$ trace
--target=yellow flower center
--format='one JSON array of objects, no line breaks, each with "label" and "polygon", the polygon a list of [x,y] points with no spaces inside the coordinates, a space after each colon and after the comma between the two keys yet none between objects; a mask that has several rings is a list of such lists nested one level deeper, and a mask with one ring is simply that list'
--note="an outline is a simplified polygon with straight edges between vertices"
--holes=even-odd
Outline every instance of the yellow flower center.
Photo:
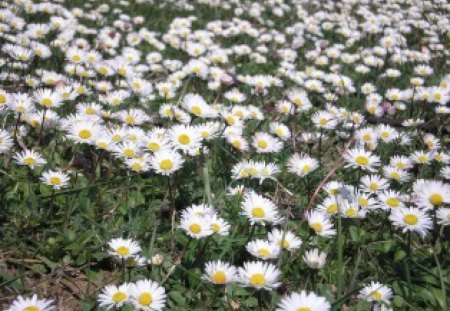
[{"label": "yellow flower center", "polygon": [[130,251],[128,247],[124,246],[121,246],[116,249],[116,253],[122,256],[128,256],[130,253]]},{"label": "yellow flower center", "polygon": [[306,174],[310,172],[312,168],[311,165],[307,164],[305,164],[301,169],[302,172]]},{"label": "yellow flower center", "polygon": [[212,229],[214,233],[216,233],[220,231],[220,226],[217,224],[213,224],[211,225],[211,229]]},{"label": "yellow flower center", "polygon": [[328,120],[324,118],[322,118],[319,120],[319,124],[322,126],[326,126],[328,122]]},{"label": "yellow flower center", "polygon": [[125,123],[130,124],[134,124],[135,122],[135,117],[131,115],[127,115],[129,116],[126,116],[125,121],[124,119]]},{"label": "yellow flower center", "polygon": [[6,101],[6,96],[2,94],[0,94],[0,104],[4,104]]},{"label": "yellow flower center", "polygon": [[418,157],[418,161],[421,163],[425,163],[427,161],[427,157],[424,155],[422,155]]},{"label": "yellow flower center", "polygon": [[400,203],[399,199],[395,198],[388,198],[386,202],[387,202],[387,203],[390,207],[394,207],[394,208],[399,206],[400,204]]},{"label": "yellow flower center", "polygon": [[311,311],[313,310],[309,307],[299,307],[301,308],[297,308],[296,311]]},{"label": "yellow flower center", "polygon": [[144,293],[140,295],[138,299],[139,303],[139,304],[147,306],[149,306],[152,302],[153,301],[152,296],[150,293]]},{"label": "yellow flower center", "polygon": [[264,140],[258,140],[257,144],[258,148],[262,149],[266,149],[268,147],[268,143]]},{"label": "yellow flower center", "polygon": [[240,149],[241,147],[241,141],[237,139],[232,142],[232,146],[237,149]]},{"label": "yellow flower center", "polygon": [[191,224],[189,227],[189,229],[192,233],[197,234],[199,234],[200,233],[202,228],[201,227],[199,224]]},{"label": "yellow flower center", "polygon": [[158,143],[154,142],[150,142],[149,144],[148,142],[148,149],[149,149],[154,152],[154,151],[158,151],[160,149],[160,145]]},{"label": "yellow flower center", "polygon": [[73,55],[72,57],[72,61],[77,63],[78,62],[82,61],[81,60],[81,56],[79,55]]},{"label": "yellow flower center", "polygon": [[83,139],[89,139],[92,135],[92,134],[89,130],[85,129],[81,130],[79,133],[79,137]]},{"label": "yellow flower center", "polygon": [[52,185],[60,185],[61,183],[61,179],[57,176],[53,176],[52,178],[51,176],[49,180]]},{"label": "yellow flower center", "polygon": [[126,75],[126,69],[122,68],[119,68],[118,71],[119,75],[124,76]]},{"label": "yellow flower center", "polygon": [[337,204],[332,204],[328,206],[326,210],[328,214],[333,214],[337,212],[338,208]]},{"label": "yellow flower center", "polygon": [[35,306],[28,306],[24,308],[24,311],[39,311],[40,309],[39,307]]},{"label": "yellow flower center", "polygon": [[416,224],[419,220],[419,219],[416,215],[412,214],[407,214],[403,217],[404,223],[405,221],[408,225],[412,226]]},{"label": "yellow flower center", "polygon": [[205,139],[208,139],[209,137],[209,132],[206,130],[201,132],[201,136]]},{"label": "yellow flower center", "polygon": [[364,134],[362,138],[366,141],[370,141],[372,137],[371,136],[369,133],[365,133],[367,134]]},{"label": "yellow flower center", "polygon": [[429,197],[429,201],[432,205],[437,206],[442,204],[443,202],[443,197],[442,195],[438,193],[434,193]]},{"label": "yellow flower center", "polygon": [[265,217],[265,212],[263,208],[259,207],[254,207],[252,210],[252,216],[256,218],[261,218]]},{"label": "yellow flower center", "polygon": [[130,149],[126,149],[123,151],[123,155],[127,156],[125,157],[130,157],[134,156],[135,153],[134,150]]},{"label": "yellow flower center", "polygon": [[119,303],[125,300],[127,297],[126,293],[119,291],[114,294],[113,294],[112,298],[113,302],[118,303]]},{"label": "yellow flower center", "polygon": [[184,145],[185,145],[189,144],[191,140],[190,140],[189,136],[185,134],[181,134],[178,138],[178,142]]},{"label": "yellow flower center", "polygon": [[314,223],[309,226],[317,233],[318,232],[322,232],[323,228],[323,227],[321,223]]},{"label": "yellow flower center", "polygon": [[225,284],[227,280],[226,274],[225,273],[221,271],[218,271],[214,273],[211,278],[214,284]]},{"label": "yellow flower center", "polygon": [[369,162],[369,161],[368,157],[364,156],[358,156],[357,158],[356,156],[355,162],[360,165],[364,166],[368,164]]},{"label": "yellow flower center", "polygon": [[42,101],[42,105],[44,105],[46,107],[51,107],[53,103],[51,99],[49,98],[43,98]]},{"label": "yellow flower center", "polygon": [[143,169],[142,163],[141,165],[139,162],[136,162],[131,165],[131,169],[135,171],[142,171]]},{"label": "yellow flower center", "polygon": [[392,178],[396,180],[400,180],[401,177],[399,173],[395,171],[394,171],[390,174],[391,178]]},{"label": "yellow flower center", "polygon": [[261,287],[265,285],[266,283],[266,281],[264,275],[259,273],[256,273],[251,276],[249,281],[250,285],[254,286],[255,287]]},{"label": "yellow flower center", "polygon": [[36,159],[32,157],[25,157],[23,161],[25,164],[30,166],[35,164],[36,163]]},{"label": "yellow flower center", "polygon": [[268,257],[270,255],[270,251],[267,249],[259,249],[258,252],[259,255],[264,258]]},{"label": "yellow flower center", "polygon": [[289,248],[290,246],[290,245],[289,241],[285,240],[280,240],[278,243],[278,245],[282,247],[283,248]]},{"label": "yellow flower center", "polygon": [[202,109],[198,106],[192,106],[191,111],[194,115],[199,116],[202,114]]},{"label": "yellow flower center", "polygon": [[105,149],[109,146],[108,145],[106,142],[102,141],[98,142],[97,143],[97,147],[100,149]]},{"label": "yellow flower center", "polygon": [[227,116],[225,119],[228,124],[229,125],[231,126],[235,124],[235,119],[231,116]]},{"label": "yellow flower center", "polygon": [[382,299],[382,294],[378,291],[376,291],[372,293],[371,296],[374,300],[378,300],[377,301]]},{"label": "yellow flower center", "polygon": [[350,208],[346,210],[346,214],[347,216],[352,218],[357,216],[357,210],[353,209],[354,208]]},{"label": "yellow flower center", "polygon": [[169,159],[165,159],[161,161],[159,166],[160,166],[161,169],[166,171],[172,169],[173,167],[173,162]]}]

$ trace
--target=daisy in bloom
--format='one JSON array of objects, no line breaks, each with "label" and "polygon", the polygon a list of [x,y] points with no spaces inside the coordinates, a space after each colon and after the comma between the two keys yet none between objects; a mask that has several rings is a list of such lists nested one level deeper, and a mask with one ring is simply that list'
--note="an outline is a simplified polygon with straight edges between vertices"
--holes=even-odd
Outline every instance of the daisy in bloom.
[{"label": "daisy in bloom", "polygon": [[387,286],[378,282],[376,282],[372,281],[371,284],[366,286],[359,292],[358,297],[361,299],[371,302],[381,303],[382,302],[388,304],[392,298],[393,297],[393,293],[391,289]]},{"label": "daisy in bloom", "polygon": [[392,190],[387,190],[378,194],[378,201],[380,208],[385,209],[394,209],[405,206],[404,201],[406,201],[406,197],[400,193],[396,191]]},{"label": "daisy in bloom", "polygon": [[318,210],[330,216],[337,214],[339,212],[338,203],[336,197],[337,196],[329,196],[331,197],[327,197],[321,204],[317,206]]},{"label": "daisy in bloom", "polygon": [[279,245],[269,242],[271,241],[260,240],[262,239],[257,239],[257,240],[249,242],[246,246],[247,251],[251,254],[256,257],[264,260],[277,258],[279,256],[280,250],[281,249]]},{"label": "daisy in bloom", "polygon": [[125,160],[125,163],[128,168],[133,171],[138,173],[148,171],[150,168],[149,164],[149,160],[150,156],[148,154],[144,154],[143,156],[136,158],[129,158]]},{"label": "daisy in bloom", "polygon": [[184,162],[183,157],[177,152],[172,150],[164,149],[166,150],[156,151],[150,159],[150,165],[153,170],[160,174],[165,175],[170,175],[179,169],[180,169]]},{"label": "daisy in bloom", "polygon": [[280,286],[279,279],[281,272],[275,265],[266,262],[258,261],[252,262],[245,262],[243,267],[239,268],[238,273],[238,277],[240,282],[243,286],[252,287],[258,289],[264,289],[271,290],[279,286]]},{"label": "daisy in bloom", "polygon": [[289,295],[282,298],[276,310],[277,311],[331,311],[331,304],[323,297],[319,296],[313,292],[302,291],[299,293],[292,293]]},{"label": "daisy in bloom", "polygon": [[280,151],[283,146],[283,143],[269,134],[262,132],[257,132],[254,136],[252,140],[252,145],[255,149],[257,153],[274,153]]},{"label": "daisy in bloom", "polygon": [[412,161],[413,162],[420,165],[426,165],[431,164],[431,162],[434,157],[435,152],[433,151],[428,151],[416,150],[418,151],[413,152],[410,157]]},{"label": "daisy in bloom", "polygon": [[450,185],[438,180],[418,180],[413,184],[414,197],[414,201],[416,205],[420,208],[427,209],[431,209],[439,207],[445,204],[450,204]]},{"label": "daisy in bloom", "polygon": [[298,176],[303,177],[307,175],[316,169],[317,169],[318,165],[318,161],[305,154],[300,154],[294,153],[289,159],[287,164],[289,172],[290,172]]},{"label": "daisy in bloom", "polygon": [[203,97],[197,94],[188,93],[184,97],[182,103],[183,108],[192,114],[198,117],[207,118],[214,118],[218,116],[218,112],[211,107],[211,106],[207,104]]},{"label": "daisy in bloom", "polygon": [[274,134],[283,140],[289,139],[291,136],[291,132],[289,128],[286,125],[279,122],[272,122],[269,124],[270,130],[270,132]]},{"label": "daisy in bloom", "polygon": [[254,192],[248,192],[244,197],[244,199],[241,204],[242,214],[247,217],[252,224],[262,224],[260,225],[269,224],[276,224],[281,221],[281,217],[279,216],[277,208],[273,202]]},{"label": "daisy in bloom", "polygon": [[43,172],[41,177],[40,180],[45,184],[51,186],[55,189],[57,190],[65,187],[68,185],[69,179],[68,175],[59,170],[56,171],[50,170]]},{"label": "daisy in bloom", "polygon": [[186,152],[197,149],[201,146],[201,142],[202,138],[197,128],[189,126],[181,125],[174,125],[168,134],[173,147],[180,150]]},{"label": "daisy in bloom", "polygon": [[189,215],[182,218],[180,222],[180,228],[184,230],[190,237],[197,239],[212,235],[214,231],[211,229],[211,225],[207,218],[205,218],[193,215]]},{"label": "daisy in bloom", "polygon": [[439,224],[445,226],[446,226],[450,225],[450,208],[439,208],[438,210],[437,208],[436,214],[438,221]]},{"label": "daisy in bloom", "polygon": [[380,159],[378,156],[374,155],[370,152],[360,148],[356,148],[354,149],[348,150],[344,157],[347,163],[346,167],[359,168],[363,170],[371,172],[375,172],[377,167],[380,165]]},{"label": "daisy in bloom", "polygon": [[316,248],[306,252],[303,256],[303,259],[309,268],[314,269],[320,269],[324,266],[326,262],[327,254],[326,252],[320,252],[320,250]]},{"label": "daisy in bloom", "polygon": [[293,232],[289,231],[283,231],[279,229],[274,228],[268,235],[268,240],[272,243],[277,245],[283,249],[285,249],[292,252],[298,249],[299,249],[302,244],[302,243],[301,239],[296,236]]},{"label": "daisy in bloom", "polygon": [[138,254],[141,250],[141,248],[137,242],[131,239],[115,238],[117,239],[112,239],[109,243],[108,241],[108,246],[110,250],[108,251],[110,255],[114,256],[120,259],[126,259],[130,257],[132,257]]},{"label": "daisy in bloom", "polygon": [[210,261],[205,264],[205,273],[201,278],[216,285],[224,285],[236,282],[237,280],[237,268],[230,264],[219,260],[220,261]]},{"label": "daisy in bloom", "polygon": [[54,108],[59,107],[62,103],[62,98],[58,92],[57,91],[53,91],[49,89],[42,89],[35,91],[34,97],[36,102],[40,105],[46,108]]},{"label": "daisy in bloom", "polygon": [[215,214],[213,215],[208,216],[208,220],[211,226],[212,231],[216,234],[223,236],[225,236],[229,235],[230,228],[230,224],[222,218]]},{"label": "daisy in bloom", "polygon": [[0,128],[0,154],[4,153],[10,150],[10,148],[14,145],[13,140],[10,134],[5,130],[1,130]]},{"label": "daisy in bloom", "polygon": [[40,299],[38,299],[37,295],[33,295],[33,296],[29,298],[25,298],[22,296],[18,296],[12,303],[5,311],[49,311],[56,310],[56,309],[53,305],[52,307],[53,302],[52,300]]},{"label": "daisy in bloom", "polygon": [[333,225],[329,218],[324,213],[316,211],[308,211],[305,216],[308,222],[309,227],[318,235],[329,238],[335,235],[336,235],[336,229],[334,229]]},{"label": "daisy in bloom", "polygon": [[91,122],[81,122],[73,124],[69,129],[68,137],[75,141],[77,143],[91,143],[95,140],[94,139],[98,137],[102,131],[102,127],[98,125]]},{"label": "daisy in bloom", "polygon": [[193,204],[182,211],[181,217],[184,218],[184,217],[195,216],[203,218],[203,217],[212,216],[216,214],[214,207],[208,204]]},{"label": "daisy in bloom", "polygon": [[37,152],[29,149],[27,149],[23,151],[19,153],[19,152],[14,155],[14,158],[17,164],[21,165],[25,165],[33,169],[40,166],[44,165],[47,163],[45,159]]},{"label": "daisy in bloom", "polygon": [[403,232],[410,231],[417,233],[423,237],[427,235],[428,231],[433,227],[432,221],[428,214],[424,211],[420,209],[416,208],[409,208],[405,207],[392,210],[389,218],[395,227],[401,228]]},{"label": "daisy in bloom", "polygon": [[136,310],[155,311],[159,311],[165,308],[166,300],[166,296],[165,289],[157,283],[151,280],[140,280],[131,285],[130,293],[131,291],[131,300]]},{"label": "daisy in bloom", "polygon": [[115,308],[121,308],[124,304],[129,302],[130,296],[130,284],[126,283],[119,286],[111,285],[105,286],[102,290],[97,299],[101,307],[105,307],[109,310]]},{"label": "daisy in bloom", "polygon": [[326,111],[321,111],[314,113],[311,118],[312,121],[317,128],[324,129],[333,129],[337,126],[338,122],[331,113],[330,113]]},{"label": "daisy in bloom", "polygon": [[405,170],[398,169],[397,167],[391,166],[386,166],[384,167],[383,168],[383,176],[387,178],[388,179],[393,180],[399,183],[404,183],[409,181],[410,177],[409,173]]}]

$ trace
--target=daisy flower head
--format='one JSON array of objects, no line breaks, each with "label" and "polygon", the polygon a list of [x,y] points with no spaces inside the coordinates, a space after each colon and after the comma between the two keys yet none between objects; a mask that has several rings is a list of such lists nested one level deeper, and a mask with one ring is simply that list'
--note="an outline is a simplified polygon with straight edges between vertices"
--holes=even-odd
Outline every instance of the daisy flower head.
[{"label": "daisy flower head", "polygon": [[317,160],[305,154],[301,154],[295,153],[289,159],[287,164],[288,168],[288,171],[298,176],[303,177],[307,175],[312,172],[318,168],[319,164]]},{"label": "daisy flower head", "polygon": [[93,143],[95,139],[99,136],[102,131],[102,127],[99,125],[92,122],[86,121],[78,122],[71,125],[68,131],[68,137],[77,143],[89,143],[87,144]]},{"label": "daisy flower head", "polygon": [[182,103],[183,108],[187,110],[187,111],[195,116],[203,118],[214,118],[218,116],[218,112],[209,105],[201,95],[189,93],[184,96]]},{"label": "daisy flower head", "polygon": [[34,98],[37,103],[42,106],[46,108],[54,108],[59,107],[62,103],[62,98],[58,91],[53,91],[50,89],[40,89],[35,91]]},{"label": "daisy flower head", "polygon": [[318,210],[330,216],[337,214],[339,211],[338,203],[336,197],[337,196],[330,196],[326,198],[325,199],[321,204],[317,206]]},{"label": "daisy flower head", "polygon": [[212,205],[206,204],[193,204],[182,211],[181,216],[181,218],[190,217],[190,216],[194,216],[202,218],[215,215],[216,211]]},{"label": "daisy flower head", "polygon": [[267,133],[261,132],[256,132],[252,140],[252,145],[255,149],[257,153],[275,153],[281,150],[283,146],[283,142]]},{"label": "daisy flower head", "polygon": [[361,299],[371,302],[379,303],[384,302],[382,303],[390,304],[389,303],[393,296],[393,292],[392,291],[387,285],[381,284],[382,283],[372,281],[371,284],[366,286],[359,292],[358,297]]},{"label": "daisy flower head", "polygon": [[205,272],[202,279],[213,284],[218,285],[224,285],[236,282],[237,280],[237,268],[230,264],[219,260],[220,261],[210,261],[205,264]]},{"label": "daisy flower head", "polygon": [[145,280],[140,280],[135,283],[131,285],[131,301],[134,306],[136,310],[155,311],[159,311],[165,308],[166,300],[166,295],[165,288],[161,286],[157,283],[151,280],[143,279]]},{"label": "daisy flower head", "polygon": [[246,248],[249,253],[257,258],[265,260],[277,258],[279,255],[281,249],[279,245],[266,240],[258,239],[247,243]]},{"label": "daisy flower head", "polygon": [[166,150],[161,150],[154,153],[150,160],[150,165],[153,170],[160,174],[165,175],[170,175],[179,169],[180,169],[184,162],[183,157],[176,151],[168,149],[164,149]]},{"label": "daisy flower head", "polygon": [[298,293],[296,292],[282,298],[276,310],[277,311],[331,311],[331,304],[323,297],[319,296],[313,292],[302,291]]},{"label": "daisy flower head", "polygon": [[296,236],[293,232],[289,231],[283,231],[279,229],[275,228],[268,234],[268,240],[272,243],[277,245],[283,249],[285,249],[292,252],[300,248],[302,244],[303,243],[301,239]]},{"label": "daisy flower head", "polygon": [[109,310],[115,308],[120,308],[126,303],[130,302],[130,284],[125,283],[118,286],[114,285],[108,285],[103,288],[97,299],[100,306],[105,307]]},{"label": "daisy flower head", "polygon": [[247,217],[252,224],[258,224],[262,225],[269,224],[276,224],[280,223],[282,219],[279,215],[278,210],[275,204],[270,200],[252,191],[246,194],[241,204],[242,214]]},{"label": "daisy flower head", "polygon": [[25,151],[19,152],[14,155],[14,158],[17,164],[27,166],[32,169],[46,164],[47,163],[45,159],[37,152],[33,150],[29,149],[26,149]]},{"label": "daisy flower head", "polygon": [[303,259],[309,268],[314,269],[320,269],[324,266],[326,262],[327,254],[326,252],[322,252],[318,249],[316,248],[305,252],[304,256],[303,254]]},{"label": "daisy flower head", "polygon": [[196,127],[181,125],[176,125],[171,128],[168,134],[171,142],[174,149],[182,150],[184,152],[188,152],[191,150],[195,150],[201,147],[201,143],[202,137],[200,133]]},{"label": "daisy flower head", "polygon": [[375,172],[377,167],[380,165],[380,158],[372,153],[361,148],[355,148],[347,151],[344,157],[347,163],[346,167],[359,168],[365,171]]},{"label": "daisy flower head", "polygon": [[388,166],[383,167],[383,173],[384,177],[388,179],[393,180],[399,183],[404,183],[408,182],[410,178],[410,174],[405,170],[400,169],[396,167],[390,165]]},{"label": "daisy flower head", "polygon": [[4,153],[10,150],[14,143],[12,137],[8,131],[0,129],[0,154]]},{"label": "daisy flower head", "polygon": [[266,262],[258,261],[251,262],[245,262],[243,266],[239,268],[238,273],[238,277],[240,282],[243,286],[252,287],[258,289],[264,289],[271,290],[280,286],[279,279],[281,272],[275,265]]},{"label": "daisy flower head", "polygon": [[109,254],[120,259],[126,259],[130,257],[132,257],[138,254],[141,250],[141,248],[137,242],[132,239],[115,238],[108,242],[109,251]]},{"label": "daisy flower head", "polygon": [[180,228],[184,230],[189,236],[193,238],[198,239],[212,235],[215,232],[211,229],[211,225],[208,219],[201,217],[193,215],[188,215],[190,216],[183,217],[180,222]]},{"label": "daisy flower head", "polygon": [[70,179],[68,175],[69,174],[64,173],[60,170],[49,170],[44,172],[43,172],[40,179],[44,184],[51,186],[55,189],[58,190],[67,186]]},{"label": "daisy flower head", "polygon": [[450,208],[438,208],[436,212],[436,216],[440,225],[446,226],[450,225]]},{"label": "daisy flower head", "polygon": [[309,227],[318,235],[320,236],[329,238],[335,235],[336,235],[336,229],[334,229],[333,224],[327,215],[319,211],[308,211],[305,216],[308,222]]},{"label": "daisy flower head", "polygon": [[33,295],[32,297],[26,298],[22,296],[18,296],[6,310],[7,311],[52,311],[57,309],[52,305],[54,301],[45,299],[38,299],[37,295]]},{"label": "daisy flower head", "polygon": [[433,227],[432,221],[429,215],[425,211],[418,208],[411,208],[403,207],[392,210],[389,218],[395,227],[402,229],[403,232],[409,231],[418,233],[420,236],[425,237],[430,229]]},{"label": "daisy flower head", "polygon": [[225,220],[217,215],[213,214],[215,215],[212,215],[208,216],[208,220],[210,224],[211,228],[214,233],[222,236],[226,236],[229,235],[230,228],[230,224]]},{"label": "daisy flower head", "polygon": [[413,188],[414,201],[416,205],[420,208],[427,210],[437,208],[445,204],[450,204],[450,184],[448,184],[438,180],[419,180],[414,183]]}]

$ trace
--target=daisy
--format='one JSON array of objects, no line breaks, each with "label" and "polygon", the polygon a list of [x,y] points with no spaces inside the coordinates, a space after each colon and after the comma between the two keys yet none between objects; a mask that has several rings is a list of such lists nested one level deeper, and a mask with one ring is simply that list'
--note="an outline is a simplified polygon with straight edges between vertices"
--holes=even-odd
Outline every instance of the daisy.
[{"label": "daisy", "polygon": [[378,156],[374,155],[370,152],[360,148],[357,148],[348,150],[344,157],[347,162],[346,167],[361,168],[360,169],[371,172],[374,172],[380,164],[380,159]]},{"label": "daisy", "polygon": [[45,159],[37,152],[29,149],[27,149],[23,151],[19,153],[19,152],[14,155],[14,158],[17,164],[21,165],[25,165],[33,169],[40,166],[44,165],[47,163]]},{"label": "daisy", "polygon": [[59,107],[62,103],[62,98],[58,92],[57,91],[53,91],[49,89],[42,89],[35,91],[34,98],[37,103],[42,106],[46,108],[54,108]]},{"label": "daisy", "polygon": [[10,150],[10,149],[13,145],[14,144],[13,139],[10,134],[6,130],[0,129],[0,154],[2,154]]},{"label": "daisy", "polygon": [[105,307],[109,310],[115,308],[121,308],[124,304],[129,302],[130,296],[130,284],[125,283],[120,286],[110,285],[105,286],[102,290],[97,299],[100,306]]},{"label": "daisy", "polygon": [[277,224],[282,220],[278,213],[277,207],[275,205],[271,200],[267,199],[260,195],[254,192],[250,192],[244,195],[244,199],[241,204],[242,214],[247,217],[252,224],[259,224],[263,225],[268,224]]},{"label": "daisy", "polygon": [[55,171],[51,170],[50,170],[43,172],[40,179],[44,184],[51,186],[55,189],[58,190],[67,186],[70,179],[67,174],[64,173],[60,170]]},{"label": "daisy", "polygon": [[182,211],[181,216],[182,218],[187,217],[194,216],[202,218],[210,216],[216,215],[216,212],[213,206],[208,204],[193,204]]},{"label": "daisy", "polygon": [[269,134],[262,132],[256,132],[252,140],[252,145],[255,149],[257,153],[270,153],[275,152],[275,153],[281,150],[283,146],[283,143]]},{"label": "daisy", "polygon": [[425,164],[431,164],[431,160],[433,159],[435,152],[431,151],[425,151],[417,150],[412,153],[410,157],[412,161],[413,162],[420,165]]},{"label": "daisy", "polygon": [[243,137],[239,135],[228,135],[226,138],[227,142],[236,149],[242,151],[247,151],[249,148],[249,144],[247,140]]},{"label": "daisy", "polygon": [[120,259],[126,259],[134,256],[141,251],[141,248],[137,242],[131,239],[115,238],[108,242],[108,247],[111,249],[108,251],[110,255],[114,256]]},{"label": "daisy", "polygon": [[439,180],[426,180],[420,179],[415,182],[413,186],[414,196],[414,201],[418,207],[426,209],[430,209],[440,207],[441,205],[450,203],[450,185],[443,182]]},{"label": "daisy", "polygon": [[358,296],[359,298],[370,302],[374,302],[378,303],[383,302],[388,304],[392,298],[393,297],[393,293],[391,289],[387,286],[378,282],[376,282],[372,281],[370,285],[365,286],[359,293]]},{"label": "daisy", "polygon": [[278,257],[281,249],[279,245],[269,242],[271,241],[260,240],[262,239],[257,239],[257,240],[249,242],[246,246],[247,251],[252,255],[256,257],[264,260],[273,259]]},{"label": "daisy", "polygon": [[56,309],[53,305],[52,306],[53,302],[52,300],[43,299],[39,299],[38,300],[37,295],[34,295],[30,298],[25,298],[22,296],[18,296],[6,310],[7,311],[49,311],[56,310]]},{"label": "daisy", "polygon": [[237,268],[230,264],[219,260],[220,261],[210,261],[205,264],[205,273],[201,278],[216,285],[224,285],[236,282],[237,280]]},{"label": "daisy", "polygon": [[298,249],[299,249],[302,244],[302,243],[301,239],[296,236],[293,232],[289,231],[283,231],[279,229],[275,228],[268,234],[268,240],[272,243],[277,245],[282,248],[292,252]]},{"label": "daisy", "polygon": [[391,210],[403,207],[405,206],[404,201],[406,200],[405,196],[400,193],[396,191],[390,190],[386,190],[378,194],[378,200],[380,208],[384,209]]},{"label": "daisy", "polygon": [[180,150],[186,152],[197,149],[201,146],[201,140],[202,138],[197,128],[189,126],[181,125],[176,125],[171,128],[168,134],[170,140],[173,147]]},{"label": "daisy", "polygon": [[300,154],[294,153],[289,159],[287,165],[289,173],[290,172],[298,176],[303,177],[307,175],[317,169],[319,164],[318,161],[305,154]]},{"label": "daisy", "polygon": [[319,296],[313,292],[302,291],[299,293],[294,292],[289,295],[282,298],[276,310],[277,311],[331,311],[331,304],[323,297]]},{"label": "daisy", "polygon": [[150,165],[153,170],[160,174],[165,175],[170,175],[179,169],[180,169],[184,162],[184,160],[181,155],[177,152],[169,149],[166,149],[155,152],[150,159]]},{"label": "daisy", "polygon": [[450,225],[450,208],[438,208],[436,212],[436,216],[440,225],[446,226]]},{"label": "daisy", "polygon": [[207,218],[211,226],[212,231],[216,234],[220,235],[221,236],[225,236],[229,235],[230,225],[229,223],[222,218],[216,215],[211,215]]},{"label": "daisy", "polygon": [[309,268],[314,269],[322,269],[326,262],[327,254],[326,252],[320,252],[320,250],[316,248],[306,252],[303,256],[303,259]]},{"label": "daisy", "polygon": [[211,225],[207,218],[203,218],[195,215],[190,215],[182,218],[180,222],[180,226],[187,234],[193,238],[198,239],[208,236],[213,235],[213,230],[211,229]]},{"label": "daisy", "polygon": [[338,122],[337,121],[332,114],[326,111],[318,111],[313,114],[311,118],[312,121],[317,128],[324,129],[333,129],[337,126]]},{"label": "daisy", "polygon": [[309,227],[318,235],[329,238],[335,235],[336,235],[336,231],[333,227],[333,225],[329,218],[324,214],[322,212],[314,211],[310,211],[305,214],[305,216],[308,222]]},{"label": "daisy", "polygon": [[394,180],[400,183],[404,183],[409,181],[410,177],[409,173],[405,170],[399,169],[396,167],[390,166],[387,166],[383,167],[383,175],[388,179]]},{"label": "daisy", "polygon": [[378,175],[364,175],[360,180],[360,188],[364,191],[372,193],[376,193],[380,191],[385,190],[389,188],[389,185],[388,180]]},{"label": "daisy", "polygon": [[291,132],[287,126],[279,122],[272,122],[269,124],[270,132],[272,133],[279,137],[280,139],[285,140],[290,138],[291,136]]},{"label": "daisy", "polygon": [[125,163],[128,168],[133,171],[138,173],[141,172],[145,172],[149,170],[150,169],[149,160],[149,156],[148,154],[144,154],[143,156],[136,158],[129,158],[125,160]]},{"label": "daisy", "polygon": [[101,126],[88,121],[81,121],[83,122],[78,122],[70,126],[68,130],[68,137],[73,140],[77,143],[86,143],[91,144],[100,134],[103,131]]},{"label": "daisy", "polygon": [[198,117],[207,118],[214,118],[218,116],[218,112],[208,105],[202,96],[195,94],[189,93],[184,96],[182,103],[183,108],[192,114]]},{"label": "daisy", "polygon": [[151,280],[143,279],[145,280],[140,280],[131,285],[130,293],[131,291],[131,300],[136,310],[155,311],[159,311],[165,308],[166,300],[166,296],[165,289],[157,283]]},{"label": "daisy", "polygon": [[416,232],[424,238],[428,232],[433,226],[432,221],[428,214],[424,211],[420,209],[416,208],[410,208],[404,207],[392,210],[389,218],[395,227],[401,228],[403,232],[409,231]]},{"label": "daisy", "polygon": [[278,281],[281,271],[274,265],[269,263],[258,261],[253,262],[245,262],[243,267],[239,268],[238,273],[238,277],[243,286],[252,287],[258,289],[264,289],[271,290],[281,285]]}]

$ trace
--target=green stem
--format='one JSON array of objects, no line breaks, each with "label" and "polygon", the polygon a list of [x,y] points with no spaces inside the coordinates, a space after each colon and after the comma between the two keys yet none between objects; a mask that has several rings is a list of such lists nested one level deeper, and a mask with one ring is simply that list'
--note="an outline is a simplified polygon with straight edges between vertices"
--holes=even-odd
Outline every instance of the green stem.
[{"label": "green stem", "polygon": [[211,205],[212,205],[212,196],[210,179],[209,172],[209,160],[204,157],[204,162],[205,162],[203,167],[204,187],[204,189],[208,204]]},{"label": "green stem", "polygon": [[437,256],[436,254],[436,250],[434,247],[433,252],[433,256],[435,260],[439,277],[440,282],[441,290],[443,294],[443,297],[442,302],[443,300],[442,310],[447,310],[447,301],[446,288],[444,279],[441,266]]},{"label": "green stem", "polygon": [[343,273],[342,275],[343,269],[343,241],[342,224],[341,214],[339,213],[338,212],[337,225],[337,245],[338,249],[337,258],[338,262],[337,263],[337,300],[341,299],[343,283]]}]

